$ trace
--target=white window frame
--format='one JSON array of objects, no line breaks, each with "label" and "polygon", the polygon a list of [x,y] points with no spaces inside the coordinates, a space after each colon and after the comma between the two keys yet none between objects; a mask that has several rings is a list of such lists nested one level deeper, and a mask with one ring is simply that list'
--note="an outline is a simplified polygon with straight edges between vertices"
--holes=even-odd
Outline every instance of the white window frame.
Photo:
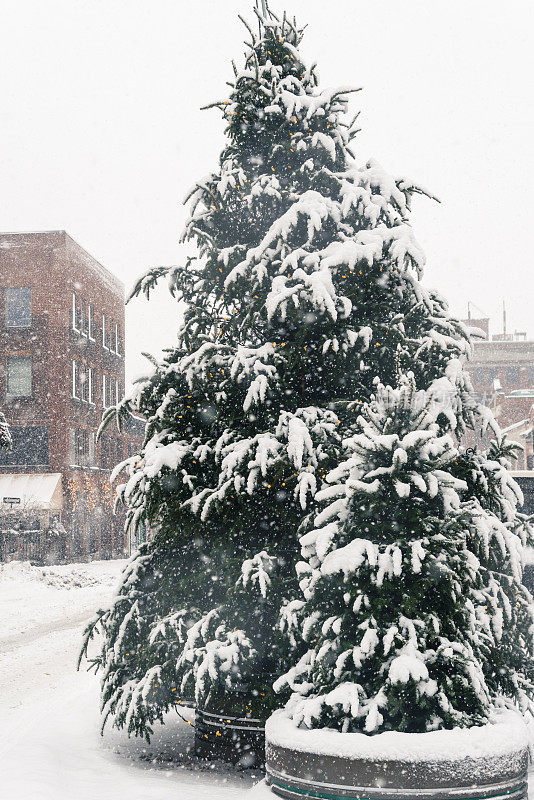
[{"label": "white window frame", "polygon": [[115,322],[115,351],[116,355],[120,355],[119,346],[119,324]]},{"label": "white window frame", "polygon": [[72,329],[77,332],[80,332],[77,326],[77,294],[73,290],[72,297]]},{"label": "white window frame", "polygon": [[102,316],[102,348],[108,350],[108,348],[106,342],[106,316],[104,313]]},{"label": "white window frame", "polygon": [[81,399],[77,393],[79,372],[79,366],[77,361],[73,359],[72,362],[72,375],[71,373],[72,390],[71,395],[73,399]]}]

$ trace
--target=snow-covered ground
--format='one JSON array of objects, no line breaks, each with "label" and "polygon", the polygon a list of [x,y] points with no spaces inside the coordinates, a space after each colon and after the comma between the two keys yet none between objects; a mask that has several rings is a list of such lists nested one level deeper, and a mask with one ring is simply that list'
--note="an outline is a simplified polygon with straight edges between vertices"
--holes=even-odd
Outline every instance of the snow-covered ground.
[{"label": "snow-covered ground", "polygon": [[12,800],[140,800],[237,800],[246,797],[249,789],[263,776],[250,770],[242,771],[221,765],[209,767],[192,756],[193,730],[173,714],[165,726],[158,729],[150,744],[115,731],[107,731],[102,739],[99,733],[98,678],[84,671],[77,673],[75,667],[84,625],[96,609],[110,598],[124,562],[116,561],[40,568],[16,562],[0,566],[0,797]]},{"label": "snow-covered ground", "polygon": [[[272,797],[259,786],[250,797],[250,788],[262,778],[261,774],[250,770],[240,771],[222,764],[207,766],[192,755],[193,729],[172,713],[163,727],[159,726],[150,744],[109,729],[102,738],[99,734],[98,678],[86,671],[76,672],[75,666],[84,626],[95,610],[110,598],[124,562],[113,561],[40,568],[16,562],[0,566],[0,792],[0,796],[9,800],[185,800],[254,800]],[[530,799],[534,800],[534,784],[531,780]]]}]

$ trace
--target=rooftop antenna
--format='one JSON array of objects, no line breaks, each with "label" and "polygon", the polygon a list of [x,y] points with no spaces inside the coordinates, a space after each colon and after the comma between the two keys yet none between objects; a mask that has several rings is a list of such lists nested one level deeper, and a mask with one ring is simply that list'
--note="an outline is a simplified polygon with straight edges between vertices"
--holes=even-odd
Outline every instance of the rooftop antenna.
[{"label": "rooftop antenna", "polygon": [[489,318],[489,315],[472,301],[468,300],[468,317],[469,321],[472,317],[471,310],[473,308],[477,310],[482,316],[482,318]]}]

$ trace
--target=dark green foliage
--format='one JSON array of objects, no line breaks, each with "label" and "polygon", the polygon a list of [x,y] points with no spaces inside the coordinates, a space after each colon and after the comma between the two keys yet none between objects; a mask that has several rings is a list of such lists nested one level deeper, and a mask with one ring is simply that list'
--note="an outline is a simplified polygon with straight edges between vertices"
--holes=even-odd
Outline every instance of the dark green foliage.
[{"label": "dark green foliage", "polygon": [[416,389],[426,389],[445,377],[455,396],[454,410],[444,403],[436,421],[441,430],[454,424],[457,435],[474,422],[477,408],[459,363],[470,353],[469,337],[461,323],[450,318],[444,300],[420,286],[424,257],[408,223],[412,195],[424,192],[405,178],[392,178],[374,161],[357,168],[350,148],[356,129],[345,121],[349,89],[320,92],[315,68],[306,68],[297,50],[302,34],[294,22],[269,15],[263,22],[261,39],[253,38],[228,99],[214,105],[222,110],[227,135],[218,170],[198,183],[189,194],[191,214],[182,239],[196,243],[197,256],[169,270],[158,267],[139,280],[132,293],[149,295],[158,280],[166,275],[172,295],[187,306],[176,344],[154,366],[153,374],[137,384],[134,395],[106,415],[105,424],[135,411],[147,419],[146,436],[141,452],[122,465],[127,477],[118,494],[127,507],[128,525],[148,524],[154,537],[131,562],[114,606],[101,614],[87,632],[103,631],[103,645],[93,664],[103,672],[103,711],[131,733],[150,735],[152,722],[194,689],[198,702],[212,704],[246,691],[257,713],[263,716],[284,700],[272,691],[272,678],[284,672],[305,647],[300,639],[282,632],[276,620],[299,590],[295,566],[300,557],[298,531],[328,473],[344,459],[344,440],[354,432],[355,418],[376,389],[377,379],[395,386],[399,375],[411,372]]}]

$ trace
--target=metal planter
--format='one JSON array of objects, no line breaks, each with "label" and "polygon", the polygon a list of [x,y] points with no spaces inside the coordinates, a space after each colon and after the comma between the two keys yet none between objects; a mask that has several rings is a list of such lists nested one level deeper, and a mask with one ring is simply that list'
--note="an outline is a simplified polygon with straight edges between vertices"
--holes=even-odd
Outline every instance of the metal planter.
[{"label": "metal planter", "polygon": [[[283,722],[283,712],[277,712],[267,723],[266,759],[267,781],[273,794],[283,798],[319,800],[422,800],[527,800],[528,747],[526,737],[507,735],[506,725],[501,732],[508,740],[497,745],[493,754],[490,745],[482,747],[476,742],[461,753],[456,746],[447,751],[445,735],[445,750],[438,754],[430,752],[415,755],[409,753],[410,740],[399,740],[408,743],[406,758],[400,753],[381,753],[379,737],[366,737],[365,754],[359,755],[355,746],[353,754],[347,755],[347,739],[331,739],[324,753],[317,746],[307,747],[306,734],[317,735],[317,731],[295,730],[292,743],[288,735],[278,736],[276,722]],[[369,753],[369,741],[377,740],[376,754]],[[343,744],[339,754],[334,753],[336,740]],[[361,734],[334,734],[334,737],[357,737]],[[430,734],[400,734],[405,737],[424,737]],[[494,726],[483,726],[490,729],[493,736],[499,733]],[[440,731],[439,734],[455,735],[455,731]],[[476,737],[481,740],[480,728],[463,732],[478,730]]]},{"label": "metal planter", "polygon": [[237,716],[219,711],[207,710],[203,708],[197,708],[195,722],[195,752],[199,757],[225,761],[246,766],[255,766],[263,764],[265,747],[265,721],[248,716]]}]

